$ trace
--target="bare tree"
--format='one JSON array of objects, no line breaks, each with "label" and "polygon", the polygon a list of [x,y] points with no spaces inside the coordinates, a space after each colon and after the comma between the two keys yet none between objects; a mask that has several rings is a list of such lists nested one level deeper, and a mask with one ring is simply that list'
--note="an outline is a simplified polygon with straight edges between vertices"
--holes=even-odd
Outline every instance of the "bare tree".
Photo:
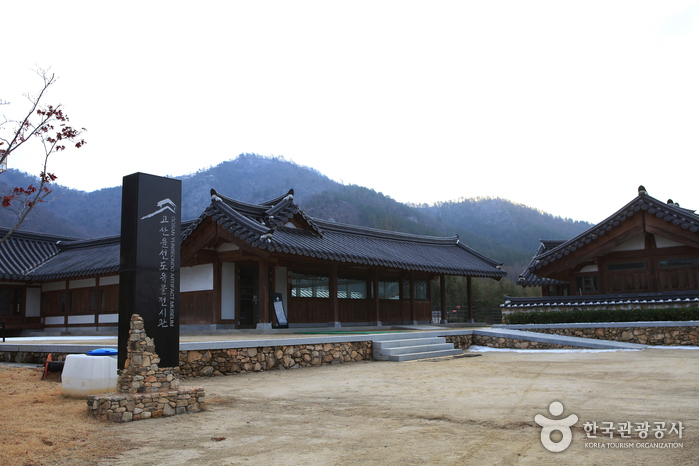
[{"label": "bare tree", "polygon": [[[2,194],[2,208],[13,208],[17,215],[17,222],[0,241],[0,245],[16,231],[36,205],[45,201],[52,191],[51,185],[57,178],[55,174],[48,172],[49,155],[66,149],[66,142],[80,148],[86,143],[80,137],[86,128],[76,129],[70,126],[68,117],[61,104],[54,106],[44,103],[46,91],[57,81],[55,75],[47,70],[40,69],[35,71],[43,81],[43,86],[37,95],[25,94],[31,104],[26,116],[21,120],[13,120],[3,116],[3,121],[0,121],[0,166],[5,166],[9,156],[33,137],[39,139],[43,148],[43,168],[39,176],[39,183],[37,187],[31,184],[27,187],[15,187]],[[0,105],[8,105],[7,101],[0,101]]]}]

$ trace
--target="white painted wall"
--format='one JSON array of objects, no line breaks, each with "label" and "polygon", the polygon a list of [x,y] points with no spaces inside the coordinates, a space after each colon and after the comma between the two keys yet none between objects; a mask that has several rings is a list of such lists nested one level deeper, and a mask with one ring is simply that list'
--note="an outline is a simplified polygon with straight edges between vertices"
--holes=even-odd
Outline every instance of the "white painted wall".
[{"label": "white painted wall", "polygon": [[645,250],[645,239],[643,234],[640,234],[621,244],[613,249],[612,251],[626,251]]},{"label": "white painted wall", "polygon": [[221,293],[221,319],[235,319],[235,263],[222,263],[222,273],[221,280],[222,284]]},{"label": "white painted wall", "polygon": [[45,324],[48,325],[63,325],[65,321],[63,316],[53,316],[49,317],[45,317]]},{"label": "white painted wall", "polygon": [[656,247],[659,248],[664,248],[675,247],[684,246],[684,244],[656,235],[655,234]]},{"label": "white painted wall", "polygon": [[41,309],[41,288],[34,287],[32,288],[27,288],[26,293],[26,308],[25,317],[39,317]]},{"label": "white painted wall", "polygon": [[66,283],[65,281],[61,281],[59,282],[53,282],[43,283],[42,286],[42,291],[44,292],[61,290],[65,290],[66,288]]},{"label": "white painted wall", "polygon": [[80,315],[78,316],[68,316],[68,324],[93,324],[95,321],[95,316],[93,315]]},{"label": "white painted wall", "polygon": [[588,265],[583,267],[580,271],[580,273],[598,272],[598,265],[594,264],[596,265]]},{"label": "white painted wall", "polygon": [[90,279],[74,280],[69,281],[69,289],[75,289],[91,287],[95,287],[96,285],[96,281],[95,277]]},{"label": "white painted wall", "polygon": [[99,280],[100,286],[104,286],[113,285],[119,284],[119,276],[117,275],[118,276],[113,276],[101,277]]},{"label": "white painted wall", "polygon": [[105,323],[118,323],[119,315],[117,314],[103,314],[105,315],[100,315],[98,316],[98,320],[100,324]]},{"label": "white painted wall", "polygon": [[205,264],[192,267],[182,267],[180,270],[180,292],[200,291],[213,290],[213,264]]},{"label": "white painted wall", "polygon": [[231,243],[224,243],[224,244],[220,246],[217,250],[219,252],[232,251],[241,249],[236,245]]}]

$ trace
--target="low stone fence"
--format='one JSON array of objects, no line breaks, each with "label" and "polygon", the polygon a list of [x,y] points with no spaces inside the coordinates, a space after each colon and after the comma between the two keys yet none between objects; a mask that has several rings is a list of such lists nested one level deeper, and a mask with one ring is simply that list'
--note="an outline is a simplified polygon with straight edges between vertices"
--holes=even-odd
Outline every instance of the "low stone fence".
[{"label": "low stone fence", "polygon": [[180,373],[181,377],[228,375],[235,373],[264,371],[353,362],[372,359],[372,341],[365,341],[271,346],[223,349],[209,349],[180,351]]},{"label": "low stone fence", "polygon": [[116,422],[128,422],[173,415],[197,412],[206,409],[205,402],[205,393],[202,388],[194,387],[184,387],[179,389],[157,392],[122,394],[118,393],[94,395],[88,396],[87,403],[88,414],[101,420]]},{"label": "low stone fence", "polygon": [[498,326],[498,328],[504,328],[550,334],[634,343],[649,345],[676,346],[699,346],[698,336],[699,322],[654,322],[632,323],[625,323],[573,324],[509,325]]}]

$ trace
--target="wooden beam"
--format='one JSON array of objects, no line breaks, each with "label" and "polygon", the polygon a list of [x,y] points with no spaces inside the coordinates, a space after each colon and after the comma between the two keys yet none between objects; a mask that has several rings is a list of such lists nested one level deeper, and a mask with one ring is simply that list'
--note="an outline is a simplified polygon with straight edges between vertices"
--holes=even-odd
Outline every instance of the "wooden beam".
[{"label": "wooden beam", "polygon": [[540,277],[552,277],[556,274],[573,268],[580,263],[594,259],[601,256],[634,237],[643,233],[643,228],[641,216],[637,216],[627,221],[627,225],[611,230],[590,243],[565,256],[534,271],[535,274]]},{"label": "wooden beam", "polygon": [[202,222],[192,235],[188,237],[182,245],[180,259],[181,264],[187,264],[194,255],[214,241],[216,237],[216,224],[212,222],[206,224]]},{"label": "wooden beam", "polygon": [[416,322],[415,305],[415,286],[414,273],[411,271],[409,275],[409,292],[410,314],[410,318],[411,324],[415,325],[417,321]]},{"label": "wooden beam", "polygon": [[440,301],[441,319],[441,323],[447,323],[446,306],[446,284],[445,275],[443,274],[439,276],[440,284]]},{"label": "wooden beam", "polygon": [[269,269],[267,259],[260,259],[258,265],[259,275],[258,273],[259,303],[259,324],[270,324],[269,315]]},{"label": "wooden beam", "polygon": [[469,322],[473,322],[473,310],[472,287],[472,277],[468,275],[467,280],[467,297],[468,301],[467,305],[468,311],[468,320]]},{"label": "wooden beam", "polygon": [[329,322],[333,323],[334,327],[339,321],[339,313],[338,290],[338,267],[336,262],[331,263],[330,272],[329,294],[330,304],[330,318]]},{"label": "wooden beam", "polygon": [[699,248],[699,235],[688,230],[682,229],[680,225],[675,225],[662,219],[650,214],[646,214],[645,218],[646,232],[663,237],[692,247]]},{"label": "wooden beam", "polygon": [[375,268],[373,271],[373,279],[374,301],[374,309],[375,319],[376,325],[380,325],[381,321],[380,312],[379,287],[379,269]]},{"label": "wooden beam", "polygon": [[221,305],[222,283],[222,264],[215,258],[213,265],[213,288],[214,292],[213,299],[213,323],[221,323]]}]

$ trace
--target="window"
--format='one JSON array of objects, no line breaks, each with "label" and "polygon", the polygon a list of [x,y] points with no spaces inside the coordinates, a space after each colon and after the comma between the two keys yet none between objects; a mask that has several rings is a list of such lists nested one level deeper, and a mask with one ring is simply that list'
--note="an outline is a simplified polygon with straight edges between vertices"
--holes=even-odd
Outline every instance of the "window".
[{"label": "window", "polygon": [[291,296],[299,298],[329,298],[329,277],[317,275],[303,274],[292,272],[292,285]]},{"label": "window", "polygon": [[2,288],[0,291],[0,316],[21,315],[21,302],[22,290],[18,288]]},{"label": "window", "polygon": [[662,268],[677,267],[699,267],[699,258],[687,258],[683,259],[676,259],[660,260],[658,265]]},{"label": "window", "polygon": [[338,298],[343,299],[367,299],[367,290],[366,281],[362,279],[342,278],[338,278]]},{"label": "window", "polygon": [[393,281],[379,281],[378,294],[379,299],[399,300],[400,296],[400,284],[398,280]]},{"label": "window", "polygon": [[428,300],[428,284],[427,280],[415,280],[414,284],[415,288],[415,300]]},{"label": "window", "polygon": [[598,281],[597,275],[589,275],[587,276],[580,276],[576,277],[576,291],[581,292],[594,292],[599,290]]},{"label": "window", "polygon": [[[428,284],[426,280],[414,280],[415,294],[415,300],[428,300]],[[403,300],[410,300],[410,291],[409,280],[405,279],[402,281],[403,285]]]},{"label": "window", "polygon": [[614,271],[639,270],[643,270],[646,266],[644,261],[640,261],[636,262],[614,263],[607,265],[607,271],[613,272]]}]

